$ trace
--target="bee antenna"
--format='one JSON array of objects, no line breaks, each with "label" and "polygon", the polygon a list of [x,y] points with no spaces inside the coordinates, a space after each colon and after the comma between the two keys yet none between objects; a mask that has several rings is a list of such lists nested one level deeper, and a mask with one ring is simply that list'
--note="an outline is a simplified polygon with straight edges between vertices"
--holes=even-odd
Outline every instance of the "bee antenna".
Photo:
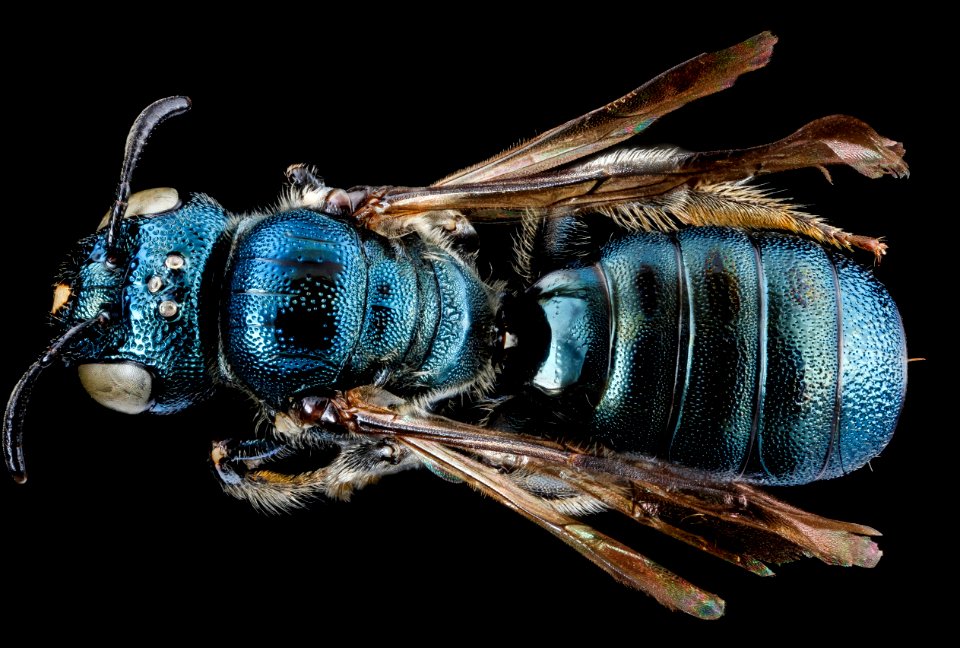
[{"label": "bee antenna", "polygon": [[98,316],[84,321],[74,326],[53,342],[40,358],[30,366],[15,386],[8,401],[3,421],[2,446],[5,463],[13,479],[20,484],[27,480],[23,451],[23,421],[32,388],[41,371],[60,359],[63,348],[74,340],[87,335],[92,326],[105,324],[111,319],[108,312],[102,311]]},{"label": "bee antenna", "polygon": [[190,98],[183,96],[174,96],[158,100],[146,107],[135,120],[129,132],[126,142],[123,164],[115,202],[112,208],[107,228],[106,240],[107,260],[111,260],[115,257],[117,236],[119,232],[119,226],[127,206],[127,201],[131,192],[130,181],[140,155],[152,131],[161,123],[170,117],[182,114],[188,111],[191,106]]}]

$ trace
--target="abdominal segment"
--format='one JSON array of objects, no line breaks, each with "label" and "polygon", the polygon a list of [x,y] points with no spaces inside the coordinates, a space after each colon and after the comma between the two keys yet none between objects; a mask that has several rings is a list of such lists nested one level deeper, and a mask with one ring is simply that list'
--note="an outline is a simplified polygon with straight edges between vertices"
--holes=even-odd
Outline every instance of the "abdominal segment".
[{"label": "abdominal segment", "polygon": [[596,260],[547,273],[524,297],[535,304],[545,323],[543,349],[529,375],[528,388],[534,399],[560,411],[556,427],[562,435],[600,443],[615,450],[653,456],[735,479],[767,484],[797,484],[838,476],[858,468],[881,451],[892,435],[905,393],[905,343],[898,311],[883,286],[865,269],[841,253],[792,235],[725,228],[691,228],[674,234],[641,233],[620,237],[607,244]]}]

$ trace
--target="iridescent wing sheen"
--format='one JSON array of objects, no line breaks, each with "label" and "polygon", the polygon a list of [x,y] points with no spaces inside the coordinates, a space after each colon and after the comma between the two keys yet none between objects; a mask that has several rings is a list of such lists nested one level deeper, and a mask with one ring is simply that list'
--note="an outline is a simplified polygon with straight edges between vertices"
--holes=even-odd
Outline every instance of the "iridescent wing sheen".
[{"label": "iridescent wing sheen", "polygon": [[619,99],[578,118],[565,123],[490,159],[450,175],[433,185],[440,186],[471,184],[529,176],[549,170],[618,144],[644,130],[657,119],[687,103],[730,87],[739,76],[764,66],[769,61],[776,38],[769,32],[763,32],[737,45],[718,52],[704,53],[665,72]]},{"label": "iridescent wing sheen", "polygon": [[[316,495],[345,498],[354,490],[385,475],[418,465],[428,465],[435,473],[464,482],[546,529],[625,585],[644,591],[666,606],[707,620],[723,615],[723,600],[702,590],[630,548],[576,519],[591,512],[610,509],[762,577],[773,574],[764,561],[782,563],[809,555],[831,565],[875,566],[881,553],[869,537],[879,534],[869,527],[819,517],[786,504],[749,485],[650,458],[623,455],[599,449],[587,451],[548,439],[479,426],[409,409],[403,401],[369,385],[324,398],[306,398],[275,418],[276,438],[232,444],[218,441],[211,456],[226,491],[271,512],[300,506]],[[332,441],[341,451],[328,466],[292,475],[278,470],[274,461]]]},{"label": "iridescent wing sheen", "polygon": [[[838,247],[861,247],[881,256],[886,247],[876,239],[848,234],[756,189],[744,188],[741,182],[757,176],[800,168],[846,165],[869,177],[907,175],[901,144],[881,136],[863,122],[851,117],[834,115],[811,122],[783,140],[751,148],[692,153],[672,148],[638,148],[604,151],[642,131],[661,116],[693,100],[729,87],[740,75],[766,65],[777,39],[766,31],[724,51],[700,55],[668,71],[621,98],[497,156],[449,176],[428,187],[392,187],[364,188],[341,197],[361,225],[390,237],[414,230],[423,231],[440,222],[450,231],[456,221],[436,214],[462,214],[472,221],[503,221],[529,214],[544,216],[584,211],[604,213],[628,228],[669,230],[684,225],[712,225],[789,230]],[[307,194],[305,205],[333,209],[328,199]],[[434,219],[425,224],[426,214],[434,214]]]},{"label": "iridescent wing sheen", "polygon": [[873,567],[882,555],[870,536],[880,535],[869,527],[820,517],[791,506],[748,484],[726,481],[713,475],[651,459],[601,451],[582,451],[550,440],[471,425],[428,414],[403,414],[377,403],[369,388],[358,388],[334,402],[338,416],[355,434],[394,438],[440,472],[459,478],[547,529],[624,584],[643,590],[665,605],[705,619],[722,615],[723,601],[680,578],[627,547],[580,522],[571,515],[525,489],[522,481],[511,476],[514,470],[549,477],[579,496],[591,498],[608,508],[761,576],[772,573],[763,561],[782,563],[809,555],[831,565]]},{"label": "iridescent wing sheen", "polygon": [[679,225],[722,225],[760,229],[769,228],[796,232],[841,247],[861,247],[880,255],[884,248],[876,239],[851,235],[762,192],[743,185],[742,181],[766,174],[811,167],[824,171],[827,165],[846,165],[871,178],[889,174],[898,177],[908,175],[901,144],[878,135],[870,126],[852,117],[836,115],[813,121],[787,137],[770,144],[750,148],[693,153],[677,149],[651,148],[624,149],[591,157],[583,161],[531,175],[473,183],[416,188],[388,187],[371,193],[371,198],[354,212],[363,225],[385,234],[396,232],[428,212],[456,210],[475,222],[516,218],[523,214],[552,215],[584,211],[605,213],[632,229],[672,229]]},{"label": "iridescent wing sheen", "polygon": [[588,208],[594,210],[662,195],[682,185],[735,182],[756,176],[809,167],[819,168],[830,165],[848,165],[868,177],[875,178],[885,174],[902,175],[907,173],[900,144],[882,137],[866,124],[852,117],[835,115],[811,122],[786,138],[770,144],[749,148],[694,153],[672,148],[625,149],[591,158],[577,164],[529,176],[445,187],[407,188],[389,188],[380,198],[382,213],[397,216],[432,210],[451,209],[477,213],[470,216],[482,218],[485,210],[559,210]]},{"label": "iridescent wing sheen", "polygon": [[563,541],[623,584],[645,592],[670,609],[679,610],[702,619],[716,619],[723,615],[724,600],[697,587],[623,544],[561,512],[518,486],[506,475],[442,444],[417,438],[402,436],[398,440],[424,461],[447,474],[462,480],[472,487],[514,510]]}]

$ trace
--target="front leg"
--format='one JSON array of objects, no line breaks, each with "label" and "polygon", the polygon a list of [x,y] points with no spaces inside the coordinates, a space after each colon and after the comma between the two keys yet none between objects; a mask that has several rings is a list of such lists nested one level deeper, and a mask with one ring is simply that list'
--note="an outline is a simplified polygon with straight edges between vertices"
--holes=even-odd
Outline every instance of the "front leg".
[{"label": "front leg", "polygon": [[[420,462],[408,450],[391,439],[361,438],[346,436],[342,438],[315,428],[303,431],[297,440],[288,434],[278,438],[236,442],[224,440],[214,442],[211,457],[217,475],[225,492],[236,498],[247,500],[260,510],[275,513],[301,508],[319,496],[345,500],[357,489],[377,481],[383,476],[419,466]],[[336,450],[336,455],[326,466],[299,472],[284,472],[283,461],[290,458],[309,461],[318,447]]]},{"label": "front leg", "polygon": [[324,213],[340,216],[355,216],[359,225],[389,238],[398,238],[415,231],[425,239],[440,245],[452,244],[465,252],[476,251],[477,233],[468,219],[458,210],[429,210],[404,219],[369,219],[368,214],[376,211],[385,191],[391,188],[355,187],[348,191],[326,186],[313,167],[300,163],[289,165],[286,171],[286,177],[290,185],[290,206],[307,208]]},{"label": "front leg", "polygon": [[447,247],[452,246],[460,252],[469,253],[475,252],[478,247],[478,234],[470,221],[462,212],[452,209],[426,211],[406,218],[369,220],[362,216],[357,219],[361,225],[388,238],[398,238],[413,232],[419,234],[423,239],[440,246]]},{"label": "front leg", "polygon": [[341,189],[326,186],[322,178],[316,175],[316,170],[312,167],[302,163],[298,163],[289,166],[286,171],[286,177],[290,185],[289,206],[306,208],[328,214],[346,217],[352,215],[354,211],[370,199],[371,193],[370,188],[362,187],[345,191]]}]

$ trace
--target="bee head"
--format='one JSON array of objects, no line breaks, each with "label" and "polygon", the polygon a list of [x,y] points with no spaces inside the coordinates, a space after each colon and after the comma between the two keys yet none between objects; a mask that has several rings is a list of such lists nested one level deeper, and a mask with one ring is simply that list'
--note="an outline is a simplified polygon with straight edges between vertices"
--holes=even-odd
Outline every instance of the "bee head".
[{"label": "bee head", "polygon": [[108,248],[106,226],[80,242],[63,269],[54,290],[52,317],[63,333],[106,312],[110,320],[74,342],[60,354],[63,364],[77,367],[83,387],[100,404],[123,413],[173,413],[206,398],[213,390],[212,370],[215,365],[217,304],[215,284],[229,245],[225,232],[229,217],[217,203],[202,195],[193,195],[181,202],[175,189],[163,188],[132,195],[112,251]]},{"label": "bee head", "polygon": [[[228,214],[216,203],[204,195],[192,195],[184,200],[170,187],[130,194],[130,179],[140,153],[151,131],[166,118],[186,111],[190,104],[186,97],[172,97],[150,104],[136,120],[128,136],[121,178],[115,202],[93,234],[80,240],[65,264],[55,285],[51,315],[61,334],[21,378],[11,394],[4,417],[3,442],[4,459],[11,474],[20,483],[26,479],[22,449],[22,428],[30,392],[42,369],[56,363],[77,367],[83,386],[94,399],[105,406],[126,413],[173,413],[205,398],[212,392],[216,345],[207,338],[216,335],[216,296],[208,288],[226,259]],[[203,312],[205,294],[212,302]]]}]

